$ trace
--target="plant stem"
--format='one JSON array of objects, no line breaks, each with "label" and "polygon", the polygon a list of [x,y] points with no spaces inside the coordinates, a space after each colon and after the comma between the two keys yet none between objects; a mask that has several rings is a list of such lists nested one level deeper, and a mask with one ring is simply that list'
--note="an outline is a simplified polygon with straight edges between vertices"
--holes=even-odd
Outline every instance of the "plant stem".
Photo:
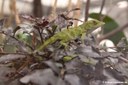
[{"label": "plant stem", "polygon": [[128,23],[127,23],[121,27],[114,30],[98,38],[99,43],[101,40],[102,40],[112,36],[121,31],[128,27]]},{"label": "plant stem", "polygon": [[89,12],[90,0],[87,0],[85,7],[85,21],[84,19],[85,23],[88,19]]},{"label": "plant stem", "polygon": [[101,6],[101,8],[99,14],[100,15],[99,20],[101,20],[102,22],[103,19],[101,15],[102,15],[102,12],[105,5],[105,0],[103,0]]},{"label": "plant stem", "polygon": [[32,50],[34,50],[33,47],[32,48],[29,44],[25,43],[24,43],[13,36],[6,33],[7,32],[1,31],[0,32],[0,33],[5,34],[3,35],[9,36],[9,37],[14,39],[15,40],[19,42],[17,43],[23,44],[20,46],[26,46],[30,48]]}]

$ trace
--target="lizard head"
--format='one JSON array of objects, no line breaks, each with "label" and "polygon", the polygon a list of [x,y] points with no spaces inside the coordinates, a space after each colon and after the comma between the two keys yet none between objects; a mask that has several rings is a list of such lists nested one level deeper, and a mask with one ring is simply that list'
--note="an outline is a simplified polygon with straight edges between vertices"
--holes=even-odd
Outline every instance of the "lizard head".
[{"label": "lizard head", "polygon": [[83,28],[87,30],[94,29],[92,28],[97,28],[103,26],[105,23],[101,21],[99,21],[95,19],[91,20],[90,20],[86,22],[85,22],[81,25],[82,27]]},{"label": "lizard head", "polygon": [[104,22],[96,20],[90,20],[88,23],[92,24],[92,28],[94,26],[95,27],[99,27],[105,24]]}]

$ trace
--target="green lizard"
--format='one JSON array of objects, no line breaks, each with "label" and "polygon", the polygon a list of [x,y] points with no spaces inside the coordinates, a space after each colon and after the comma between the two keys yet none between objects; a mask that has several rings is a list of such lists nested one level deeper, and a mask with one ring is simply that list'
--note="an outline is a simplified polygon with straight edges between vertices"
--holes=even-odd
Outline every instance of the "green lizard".
[{"label": "green lizard", "polygon": [[42,45],[34,51],[37,52],[43,50],[44,48],[58,40],[60,40],[60,44],[63,45],[67,42],[73,39],[75,39],[80,36],[84,33],[86,33],[86,31],[92,29],[92,28],[96,28],[102,26],[104,23],[100,21],[96,20],[92,20],[88,21],[83,23],[83,24],[76,27],[72,27],[68,29],[66,29],[62,31],[57,33],[43,43],[43,45]]}]

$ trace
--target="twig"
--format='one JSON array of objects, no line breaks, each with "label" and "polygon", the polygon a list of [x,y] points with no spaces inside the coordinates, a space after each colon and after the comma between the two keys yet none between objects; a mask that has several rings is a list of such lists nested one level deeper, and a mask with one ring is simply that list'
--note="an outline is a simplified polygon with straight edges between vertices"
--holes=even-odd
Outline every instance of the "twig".
[{"label": "twig", "polygon": [[[128,0],[127,1],[127,6],[126,11],[128,11],[128,4]],[[127,13],[127,22],[128,20],[128,12]]]},{"label": "twig", "polygon": [[57,4],[58,0],[54,0],[54,2],[52,10],[53,16],[56,12]]},{"label": "twig", "polygon": [[101,6],[101,8],[99,14],[100,15],[99,20],[101,20],[102,22],[103,19],[101,15],[102,15],[102,12],[105,5],[105,0],[103,0]]},{"label": "twig", "polygon": [[98,38],[99,43],[101,40],[102,40],[112,36],[119,32],[123,30],[127,27],[128,27],[128,23],[125,24],[125,25],[110,32]]},{"label": "twig", "polygon": [[35,0],[33,1],[33,5],[34,9],[33,7],[33,13],[35,17],[42,17],[43,13],[42,8],[41,0]]},{"label": "twig", "polygon": [[5,0],[2,0],[1,10],[0,13],[0,17],[4,16],[3,15],[4,7]]},{"label": "twig", "polygon": [[128,63],[128,59],[127,59],[123,57],[118,57],[119,59],[127,63]]},{"label": "twig", "polygon": [[13,4],[13,8],[12,11],[14,12],[15,20],[15,21],[17,25],[20,24],[21,21],[20,20],[17,9],[16,8],[16,0],[13,0],[11,4]]},{"label": "twig", "polygon": [[71,10],[72,8],[72,2],[71,4],[72,0],[69,0],[68,3],[68,10]]},{"label": "twig", "polygon": [[28,47],[32,50],[34,50],[33,47],[32,47],[26,43],[24,43],[13,36],[10,35],[3,31],[0,31],[0,33],[1,33],[12,38],[13,39],[14,39],[20,43]]},{"label": "twig", "polygon": [[31,54],[25,53],[12,53],[4,52],[0,52],[0,56],[3,55],[13,54],[24,55],[29,55]]},{"label": "twig", "polygon": [[[74,17],[77,18],[81,17],[80,16],[80,11],[75,11],[74,13]],[[76,7],[79,8],[80,8],[81,4],[81,0],[77,0],[77,4]],[[77,26],[78,22],[77,19],[74,23],[74,26]]]},{"label": "twig", "polygon": [[42,44],[44,42],[43,39],[40,29],[42,29],[40,27],[36,30],[38,31]]},{"label": "twig", "polygon": [[70,20],[74,20],[82,22],[85,22],[81,20],[76,18],[67,18]]},{"label": "twig", "polygon": [[80,10],[80,8],[76,8],[66,11],[64,15],[66,16],[70,13],[74,11]]},{"label": "twig", "polygon": [[90,4],[90,0],[87,0],[85,7],[85,21],[84,19],[85,23],[88,19],[89,8]]}]

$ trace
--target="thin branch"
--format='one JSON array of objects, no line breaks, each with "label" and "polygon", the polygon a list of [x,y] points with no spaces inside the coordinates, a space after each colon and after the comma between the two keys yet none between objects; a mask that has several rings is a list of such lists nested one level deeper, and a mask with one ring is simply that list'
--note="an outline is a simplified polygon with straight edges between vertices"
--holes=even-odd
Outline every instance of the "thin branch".
[{"label": "thin branch", "polygon": [[[128,12],[126,12],[127,14],[127,22],[128,20]],[[126,11],[128,11],[128,6],[127,6]],[[127,5],[128,5],[128,0],[127,1]]]},{"label": "thin branch", "polygon": [[12,39],[16,39],[14,40],[19,41],[17,42],[23,44],[23,45],[28,47],[32,50],[34,50],[33,47],[32,47],[26,43],[24,43],[13,36],[12,36],[8,34],[3,31],[0,31],[0,33],[1,33],[12,38]]},{"label": "thin branch", "polygon": [[[74,17],[77,18],[81,17],[80,16],[80,11],[75,11],[74,13]],[[81,4],[81,0],[77,0],[77,4],[76,7],[79,8],[80,8]],[[78,22],[77,19],[74,23],[74,26],[77,26]]]},{"label": "thin branch", "polygon": [[101,8],[99,14],[100,15],[99,19],[102,21],[103,20],[101,14],[102,16],[102,12],[105,5],[105,1],[107,0],[102,0]]},{"label": "thin branch", "polygon": [[123,57],[118,57],[119,59],[127,63],[128,63],[128,59],[127,59]]},{"label": "thin branch", "polygon": [[99,42],[102,40],[112,36],[119,32],[123,30],[127,27],[128,27],[128,23],[125,24],[125,25],[110,32],[98,38]]},{"label": "thin branch", "polygon": [[74,20],[82,22],[85,22],[81,20],[76,18],[69,18],[66,20]]},{"label": "thin branch", "polygon": [[20,20],[16,6],[16,0],[12,0],[11,4],[13,4],[13,8],[12,11],[14,12],[15,20],[15,21],[17,25],[20,24],[21,21]]},{"label": "thin branch", "polygon": [[17,53],[19,52],[15,53],[11,53],[5,52],[0,52],[0,55],[5,55],[12,54],[23,55],[31,55],[27,53]]},{"label": "thin branch", "polygon": [[56,12],[57,4],[58,0],[54,0],[53,8],[52,9],[52,13],[55,14]]},{"label": "thin branch", "polygon": [[35,0],[33,1],[33,5],[34,9],[33,7],[33,13],[35,17],[42,17],[43,13],[42,8],[41,0]]},{"label": "thin branch", "polygon": [[85,21],[84,19],[85,23],[88,19],[89,9],[90,4],[90,0],[87,0],[85,7]]},{"label": "thin branch", "polygon": [[0,17],[3,17],[4,7],[5,0],[2,0],[1,10],[0,13]]},{"label": "thin branch", "polygon": [[39,34],[41,41],[42,44],[44,41],[44,39],[43,39],[40,29],[41,29],[40,26],[37,30]]},{"label": "thin branch", "polygon": [[68,10],[71,10],[72,8],[72,2],[71,4],[72,0],[69,0],[68,3]]},{"label": "thin branch", "polygon": [[79,11],[81,9],[79,8],[75,8],[67,11],[66,12],[64,15],[68,15],[70,13],[74,11]]}]

